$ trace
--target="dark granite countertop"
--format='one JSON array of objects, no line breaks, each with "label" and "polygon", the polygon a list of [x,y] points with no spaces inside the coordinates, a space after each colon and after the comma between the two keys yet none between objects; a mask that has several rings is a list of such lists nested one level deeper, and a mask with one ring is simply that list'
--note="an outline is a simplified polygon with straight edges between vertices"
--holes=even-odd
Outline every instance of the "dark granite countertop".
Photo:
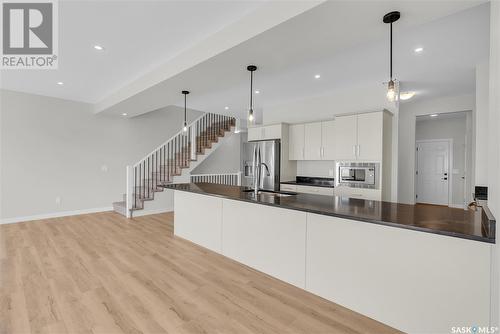
[{"label": "dark granite countertop", "polygon": [[285,197],[280,197],[265,195],[258,195],[257,200],[252,192],[244,192],[248,188],[243,187],[222,185],[206,183],[191,183],[187,184],[177,184],[164,186],[168,188],[183,191],[272,206],[349,219],[365,222],[414,230],[424,232],[491,243],[495,243],[495,220],[487,208],[478,208],[476,211],[429,205],[413,205],[349,198],[345,197],[302,194]]}]

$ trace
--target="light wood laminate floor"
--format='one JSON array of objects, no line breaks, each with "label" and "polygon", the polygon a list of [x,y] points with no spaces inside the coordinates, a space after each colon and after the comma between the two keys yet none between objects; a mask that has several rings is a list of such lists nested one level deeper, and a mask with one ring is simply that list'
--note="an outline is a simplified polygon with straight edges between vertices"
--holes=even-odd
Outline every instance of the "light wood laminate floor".
[{"label": "light wood laminate floor", "polygon": [[173,214],[152,215],[128,220],[115,213],[107,212],[21,223],[0,226],[1,241],[0,248],[1,279],[0,302],[0,333],[269,333],[396,333],[394,329],[263,274],[231,260],[173,236]]}]

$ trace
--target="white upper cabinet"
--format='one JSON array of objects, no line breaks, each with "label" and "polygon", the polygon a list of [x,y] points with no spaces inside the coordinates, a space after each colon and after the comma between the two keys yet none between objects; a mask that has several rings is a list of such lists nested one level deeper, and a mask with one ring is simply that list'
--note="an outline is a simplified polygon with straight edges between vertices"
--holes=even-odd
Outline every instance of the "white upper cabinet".
[{"label": "white upper cabinet", "polygon": [[305,128],[304,124],[294,124],[289,126],[289,160],[304,160],[304,136]]},{"label": "white upper cabinet", "polygon": [[358,115],[357,134],[358,140],[357,145],[357,159],[365,161],[381,161],[383,154],[383,112],[375,112]]},{"label": "white upper cabinet", "polygon": [[[355,161],[382,161],[383,155],[385,117],[390,118],[389,113],[379,112],[338,116],[334,120],[310,123],[289,125],[289,160],[320,160]],[[387,125],[386,130],[390,131]]]},{"label": "white upper cabinet", "polygon": [[325,122],[320,122],[290,125],[289,158],[291,160],[335,160],[334,155],[335,149],[334,145],[335,139],[335,134],[334,121],[323,121]]},{"label": "white upper cabinet", "polygon": [[322,122],[317,122],[315,123],[308,123],[304,125],[304,160],[322,160]]},{"label": "white upper cabinet", "polygon": [[282,135],[282,124],[274,124],[272,125],[262,125],[250,127],[248,129],[248,141],[257,141],[266,140],[281,139]]},{"label": "white upper cabinet", "polygon": [[335,138],[334,142],[335,148],[335,156],[336,160],[356,160],[357,144],[357,115],[349,115],[343,116],[336,117],[335,122]]},{"label": "white upper cabinet", "polygon": [[322,160],[335,160],[335,121],[326,121],[321,123],[321,130],[322,138],[321,142],[322,144],[321,152]]},{"label": "white upper cabinet", "polygon": [[343,160],[352,161],[356,160],[363,161],[381,161],[383,154],[383,112],[374,112],[355,115],[340,116],[336,117],[335,146],[335,155],[337,160]]}]

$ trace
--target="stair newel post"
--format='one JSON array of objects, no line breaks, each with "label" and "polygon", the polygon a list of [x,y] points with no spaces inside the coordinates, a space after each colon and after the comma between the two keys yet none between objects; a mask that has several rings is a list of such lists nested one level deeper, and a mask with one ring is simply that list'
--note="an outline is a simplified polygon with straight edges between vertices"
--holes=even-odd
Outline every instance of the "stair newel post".
[{"label": "stair newel post", "polygon": [[197,138],[196,133],[197,135],[197,131],[198,125],[197,127],[198,122],[194,122],[191,127],[190,129],[191,141],[191,160],[196,160],[197,148]]},{"label": "stair newel post", "polygon": [[147,159],[147,196],[149,199],[150,191],[150,184],[151,180],[150,173],[150,156],[148,156]]},{"label": "stair newel post", "polygon": [[126,216],[127,218],[131,218],[131,212],[133,201],[133,187],[134,183],[133,170],[134,168],[131,166],[127,166],[126,169],[126,199],[125,197],[126,203]]},{"label": "stair newel post", "polygon": [[171,151],[170,153],[171,148],[171,144],[170,141],[167,145],[167,165],[166,163],[167,175],[167,176],[169,183],[171,179],[170,174],[171,155]]}]

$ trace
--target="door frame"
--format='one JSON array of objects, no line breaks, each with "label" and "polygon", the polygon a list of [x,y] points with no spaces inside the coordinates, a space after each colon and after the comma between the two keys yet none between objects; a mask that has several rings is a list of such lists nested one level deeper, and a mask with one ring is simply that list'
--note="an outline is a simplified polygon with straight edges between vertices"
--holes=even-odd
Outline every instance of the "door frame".
[{"label": "door frame", "polygon": [[414,197],[415,203],[418,203],[417,193],[418,177],[418,153],[417,148],[419,143],[424,143],[437,142],[448,141],[448,146],[449,152],[448,157],[449,161],[448,162],[449,169],[448,174],[448,208],[453,204],[452,194],[453,186],[452,188],[453,180],[453,138],[444,138],[442,139],[433,139],[419,140],[415,140],[415,167],[414,165],[415,170],[414,177]]}]

